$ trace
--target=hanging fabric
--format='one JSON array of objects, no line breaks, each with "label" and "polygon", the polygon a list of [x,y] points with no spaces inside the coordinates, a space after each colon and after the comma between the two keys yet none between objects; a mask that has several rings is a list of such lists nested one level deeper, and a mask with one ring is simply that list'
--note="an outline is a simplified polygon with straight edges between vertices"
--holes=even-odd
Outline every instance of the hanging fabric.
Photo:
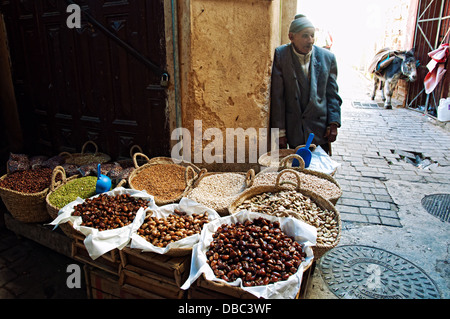
[{"label": "hanging fabric", "polygon": [[426,65],[429,71],[424,80],[424,85],[426,94],[430,94],[436,87],[442,79],[446,71],[445,67],[445,63],[447,60],[449,53],[449,43],[445,43],[440,45],[437,49],[432,51],[427,54],[432,60]]}]

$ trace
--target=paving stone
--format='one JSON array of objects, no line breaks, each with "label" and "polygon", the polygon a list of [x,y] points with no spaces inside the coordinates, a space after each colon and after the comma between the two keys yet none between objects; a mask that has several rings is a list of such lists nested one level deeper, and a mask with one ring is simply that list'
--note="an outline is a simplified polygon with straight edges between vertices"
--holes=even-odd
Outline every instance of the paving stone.
[{"label": "paving stone", "polygon": [[0,288],[0,300],[9,299],[14,299],[15,297],[15,295],[11,293],[11,292],[4,288]]},{"label": "paving stone", "polygon": [[373,201],[369,201],[370,203],[370,207],[375,208],[386,209],[390,209],[391,207],[390,203],[384,202]]},{"label": "paving stone", "polygon": [[376,201],[385,202],[391,202],[393,201],[390,195],[380,195],[376,194],[378,195],[374,195]]},{"label": "paving stone", "polygon": [[379,210],[375,208],[361,207],[360,206],[359,210],[361,214],[368,215],[373,215],[377,216],[379,215],[378,211]]},{"label": "paving stone", "polygon": [[368,215],[366,216],[369,223],[376,224],[382,224],[381,220],[379,216],[372,215]]},{"label": "paving stone", "polygon": [[399,219],[397,218],[393,218],[380,216],[381,222],[383,225],[397,227],[402,227],[402,226]]},{"label": "paving stone", "polygon": [[341,198],[341,203],[345,205],[351,206],[364,207],[370,207],[369,201],[365,200],[354,199],[350,198],[345,198],[344,196],[342,197]]},{"label": "paving stone", "polygon": [[359,214],[340,213],[341,215],[341,219],[342,221],[355,222],[364,223],[368,222],[367,216]]},{"label": "paving stone", "polygon": [[382,209],[378,209],[377,211],[379,215],[379,216],[384,217],[394,218],[399,219],[398,215],[396,211]]},{"label": "paving stone", "polygon": [[336,209],[341,213],[345,213],[360,214],[360,209],[359,207],[343,205],[339,203],[339,200],[336,206]]}]

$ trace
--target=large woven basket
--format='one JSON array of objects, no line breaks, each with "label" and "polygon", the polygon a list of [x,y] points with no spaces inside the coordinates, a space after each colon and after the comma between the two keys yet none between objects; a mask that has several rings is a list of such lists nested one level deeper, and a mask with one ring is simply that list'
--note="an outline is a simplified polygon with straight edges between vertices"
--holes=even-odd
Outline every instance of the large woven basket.
[{"label": "large woven basket", "polygon": [[[211,195],[205,190],[205,193],[200,196],[206,200],[203,201],[197,198],[192,198],[192,192],[199,187],[204,179],[210,176],[218,175],[231,174],[237,174],[245,176],[244,182],[240,190],[236,193],[226,198],[223,197],[217,200],[215,207],[212,207],[219,215],[224,216],[229,215],[228,208],[229,204],[235,199],[246,189],[252,186],[255,177],[255,173],[253,169],[249,169],[246,173],[244,172],[208,172],[201,175],[195,182],[191,188],[186,196],[190,198],[195,200],[201,204],[208,206],[207,200],[213,200],[216,198],[207,198]],[[230,185],[220,185],[225,189],[230,188]],[[220,201],[223,200],[223,202]]]},{"label": "large woven basket", "polygon": [[[106,154],[98,152],[98,147],[96,143],[92,141],[87,141],[82,147],[81,153],[74,153],[72,154],[67,152],[63,152],[58,155],[65,156],[65,164],[71,164],[79,166],[90,164],[96,164],[100,163],[100,164],[108,162],[112,159],[110,156]],[[94,153],[89,153],[85,152],[85,147],[90,144],[93,145],[95,149]]]},{"label": "large woven basket", "polygon": [[[291,154],[281,159],[278,167],[270,167],[265,169],[256,175],[256,179],[266,173],[279,172],[285,169],[291,169],[307,175],[312,175],[318,178],[326,180],[335,185],[340,192],[329,196],[325,196],[324,194],[320,194],[328,200],[333,204],[336,205],[337,202],[342,195],[342,188],[334,177],[328,174],[321,172],[309,169],[304,168],[305,165],[302,157],[296,154]],[[300,162],[298,167],[293,167],[289,163],[292,159],[296,159]],[[307,186],[301,185],[300,184],[301,188],[309,189]],[[310,190],[314,192],[314,189],[310,189]]]},{"label": "large woven basket", "polygon": [[[142,171],[150,167],[155,165],[168,164],[173,164],[182,166],[186,168],[185,175],[185,180],[186,186],[183,192],[177,196],[169,199],[160,198],[156,196],[154,196],[155,204],[158,205],[164,205],[173,203],[177,202],[188,193],[194,182],[204,173],[206,173],[206,169],[200,169],[192,163],[183,161],[179,163],[175,163],[171,158],[163,157],[158,157],[150,159],[143,153],[134,153],[133,160],[135,165],[135,169],[130,175],[128,179],[128,185],[133,189],[138,190],[142,190],[137,187],[133,181]],[[141,166],[138,165],[137,158],[139,156],[144,157],[147,161],[147,163]],[[146,190],[151,196],[152,194]]]},{"label": "large woven basket", "polygon": [[[280,182],[282,176],[285,174],[291,173],[295,175],[297,179],[297,183],[295,186],[295,190],[314,201],[318,207],[329,212],[333,215],[332,218],[336,223],[337,227],[337,236],[333,243],[329,244],[317,244],[313,247],[314,257],[317,260],[325,253],[336,246],[339,242],[341,233],[341,223],[340,214],[332,203],[318,194],[307,189],[303,189],[300,187],[301,183],[299,174],[294,170],[288,169],[283,169],[278,175],[275,185],[271,186],[259,186],[250,188],[243,192],[236,200],[232,202],[228,209],[231,215],[238,212],[238,207],[246,200],[263,193],[276,193],[285,190],[289,190],[282,184],[292,184],[292,182],[286,181]],[[301,213],[289,211],[291,212],[279,212],[273,215],[281,217],[289,216],[300,219],[309,224],[311,224]]]},{"label": "large woven basket", "polygon": [[[50,203],[49,196],[59,188],[71,181],[77,179],[77,175],[67,178],[64,168],[60,166],[58,166],[53,170],[50,188],[45,198],[47,211],[51,218],[54,219],[58,216],[59,208]],[[74,234],[78,233],[72,226],[66,223],[58,225],[61,229],[68,237],[73,238]],[[56,182],[57,175],[61,175],[62,181],[59,183]]]},{"label": "large woven basket", "polygon": [[[16,220],[26,223],[37,223],[49,221],[51,217],[47,212],[45,199],[49,191],[49,187],[40,192],[34,193],[25,193],[1,187],[0,188],[0,195],[7,209]],[[0,180],[6,179],[7,173],[0,178]]]}]

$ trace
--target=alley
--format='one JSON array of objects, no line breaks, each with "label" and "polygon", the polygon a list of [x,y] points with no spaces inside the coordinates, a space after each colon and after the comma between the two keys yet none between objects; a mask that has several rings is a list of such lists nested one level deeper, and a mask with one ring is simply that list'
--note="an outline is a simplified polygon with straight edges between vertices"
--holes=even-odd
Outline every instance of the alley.
[{"label": "alley", "polygon": [[[341,164],[335,176],[344,191],[337,205],[341,215],[343,231],[339,245],[364,245],[385,250],[402,257],[419,267],[429,276],[439,288],[442,298],[450,298],[450,267],[448,263],[450,250],[449,223],[429,214],[423,207],[421,201],[428,194],[450,194],[450,132],[438,125],[430,118],[412,110],[395,107],[391,110],[370,106],[373,102],[369,97],[372,83],[350,67],[343,65],[340,69],[339,79],[340,91],[344,102],[342,106],[342,126],[333,149],[333,158]],[[322,281],[320,271],[315,273],[313,287],[310,291],[309,298],[337,298]],[[421,158],[430,159],[433,164],[424,169],[416,166],[408,158],[408,154],[420,154]]]},{"label": "alley", "polygon": [[[372,83],[344,64],[340,69],[339,81],[341,94],[344,101],[342,108],[342,124],[337,141],[333,147],[333,159],[341,164],[335,176],[344,191],[337,205],[342,221],[342,232],[339,247],[365,246],[380,249],[402,261],[416,266],[424,281],[433,290],[423,298],[450,298],[449,238],[450,224],[428,213],[421,204],[423,196],[434,194],[450,194],[450,132],[437,125],[427,117],[414,111],[395,107],[391,110],[370,106],[359,106],[357,102],[370,104],[368,93]],[[66,289],[66,267],[74,261],[25,238],[18,238],[11,232],[2,228],[0,239],[0,298],[86,298],[85,287],[78,289]],[[344,298],[334,292],[324,273],[325,266],[319,262],[306,298]],[[420,154],[420,159],[429,159],[432,164],[424,170],[407,160],[409,154]]]}]

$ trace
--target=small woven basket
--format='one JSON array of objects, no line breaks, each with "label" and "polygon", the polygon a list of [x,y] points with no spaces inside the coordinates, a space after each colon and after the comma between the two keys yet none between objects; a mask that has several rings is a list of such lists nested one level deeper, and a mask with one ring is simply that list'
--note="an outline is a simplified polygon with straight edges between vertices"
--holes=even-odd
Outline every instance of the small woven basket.
[{"label": "small woven basket", "polygon": [[[94,163],[96,164],[100,163],[100,164],[108,162],[112,159],[110,156],[106,154],[98,152],[98,147],[96,143],[92,141],[87,141],[82,147],[81,153],[74,153],[72,154],[67,152],[63,152],[58,155],[65,156],[65,164],[71,164],[81,166]],[[95,153],[85,153],[85,147],[90,144],[95,147]]]},{"label": "small woven basket", "polygon": [[[275,185],[271,186],[258,186],[250,188],[245,191],[234,201],[230,205],[228,209],[231,215],[238,212],[238,207],[246,200],[263,193],[276,193],[285,190],[293,190],[283,187],[283,184],[291,184],[293,183],[288,181],[280,182],[282,175],[290,173],[295,175],[297,179],[297,184],[295,184],[295,190],[305,196],[311,198],[322,210],[326,210],[332,214],[332,218],[336,221],[337,235],[333,243],[329,244],[318,244],[312,247],[314,253],[314,257],[317,261],[324,253],[333,248],[339,243],[341,231],[341,223],[340,214],[332,203],[318,194],[307,189],[300,188],[300,176],[295,170],[285,169],[278,174]],[[288,212],[278,212],[274,215],[281,217],[290,216],[304,221],[309,224],[309,221],[302,217],[301,212],[290,211]]]},{"label": "small woven basket", "polygon": [[[281,159],[278,167],[270,167],[265,169],[256,175],[256,179],[266,173],[279,172],[285,169],[291,169],[306,175],[311,175],[324,180],[328,181],[333,184],[338,188],[340,192],[332,196],[324,196],[323,194],[319,194],[329,200],[334,206],[342,195],[342,188],[334,177],[328,174],[321,172],[304,168],[305,165],[302,157],[296,154],[291,154]],[[288,165],[289,160],[292,160],[296,158],[299,162],[299,167],[293,167]],[[309,189],[302,185],[301,184],[301,188]],[[313,188],[309,190],[314,191]]]},{"label": "small woven basket", "polygon": [[[160,206],[177,202],[188,193],[194,182],[204,173],[206,173],[206,169],[201,170],[197,167],[191,163],[183,161],[180,163],[175,163],[171,158],[163,157],[157,157],[150,160],[145,154],[141,153],[134,153],[133,160],[135,165],[135,169],[130,175],[128,179],[128,184],[131,188],[136,190],[140,190],[133,181],[142,171],[146,169],[155,165],[168,164],[173,164],[182,166],[186,168],[185,175],[185,180],[186,186],[183,192],[172,198],[166,199],[154,196],[155,204]],[[147,161],[147,163],[141,166],[138,165],[137,160],[138,156],[144,157]],[[146,191],[151,195],[153,195],[147,189]],[[192,178],[189,176],[192,175]]]},{"label": "small woven basket", "polygon": [[[45,198],[47,211],[51,218],[55,219],[58,215],[60,208],[53,205],[49,200],[49,196],[59,188],[71,181],[77,179],[77,176],[73,176],[67,179],[64,168],[58,165],[53,171],[51,181],[50,189]],[[70,225],[66,223],[58,225],[61,229],[68,237],[72,238],[78,232]],[[56,180],[57,175],[61,175],[62,181],[58,184]]]},{"label": "small woven basket", "polygon": [[[192,192],[197,189],[198,190],[200,189],[202,181],[203,180],[208,177],[217,175],[236,174],[241,175],[245,177],[244,182],[241,187],[239,191],[225,198],[225,197],[218,198],[215,202],[215,207],[209,207],[214,209],[219,215],[224,216],[229,215],[228,208],[231,202],[235,199],[246,189],[252,186],[255,177],[255,173],[253,169],[249,169],[246,173],[242,172],[208,172],[201,175],[195,182],[188,192],[187,197],[193,199],[203,205],[208,206],[208,201],[213,200],[213,201],[217,198],[211,198],[211,195],[206,188],[203,193],[199,194],[194,199],[192,196]],[[225,191],[223,192],[227,194],[226,189],[231,189],[231,185],[227,185],[224,182],[220,187]]]},{"label": "small woven basket", "polygon": [[[16,220],[26,223],[39,223],[48,221],[51,218],[47,211],[45,199],[49,191],[49,187],[40,192],[34,193],[26,193],[0,187],[0,195],[7,209]],[[1,181],[6,178],[8,174],[6,174],[0,178]]]}]

